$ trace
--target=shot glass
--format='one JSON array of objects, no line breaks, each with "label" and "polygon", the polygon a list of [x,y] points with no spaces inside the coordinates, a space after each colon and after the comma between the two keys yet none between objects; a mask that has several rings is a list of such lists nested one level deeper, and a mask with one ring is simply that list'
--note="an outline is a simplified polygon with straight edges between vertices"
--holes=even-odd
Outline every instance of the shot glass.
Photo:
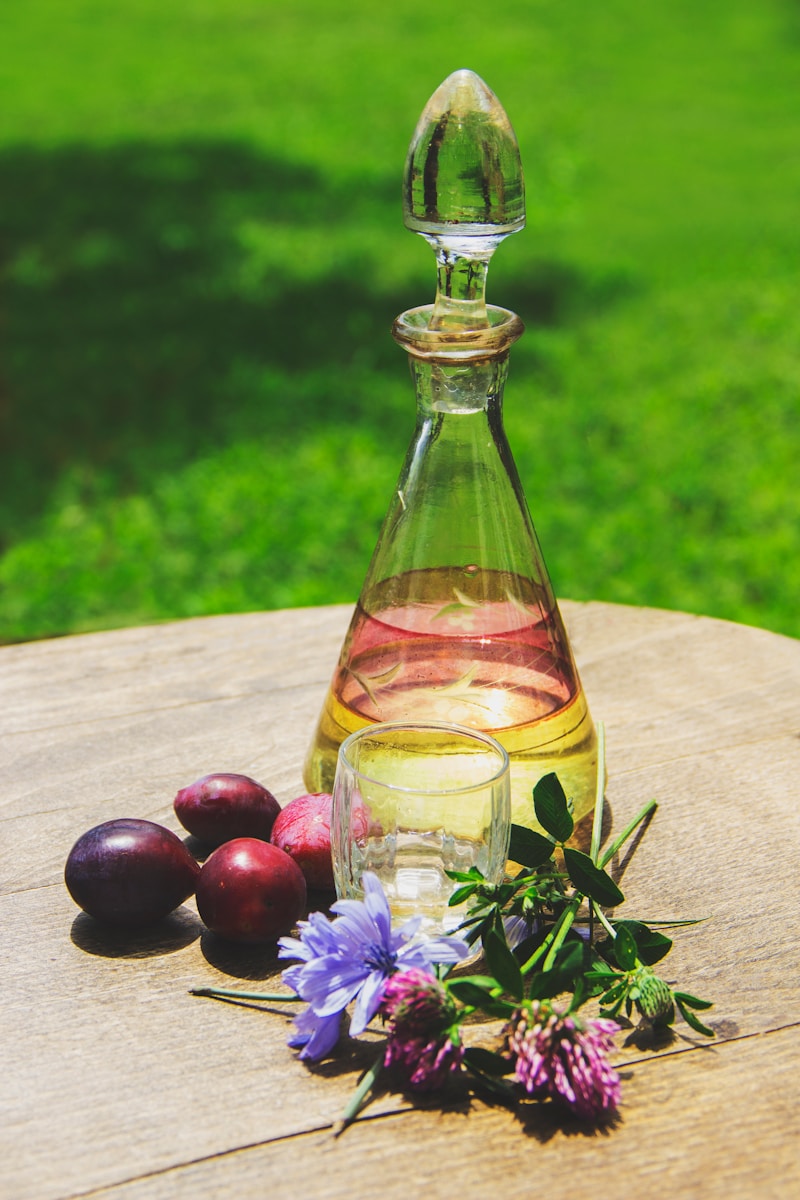
[{"label": "shot glass", "polygon": [[454,929],[464,918],[465,906],[449,907],[449,898],[460,884],[446,873],[477,867],[489,882],[501,881],[507,859],[510,833],[509,758],[504,748],[488,735],[455,725],[399,722],[370,725],[348,737],[340,746],[333,792],[331,835],[335,883],[339,897],[361,897],[360,880],[365,871],[374,872],[382,884],[394,917],[401,919],[421,915],[420,932],[435,935]]}]

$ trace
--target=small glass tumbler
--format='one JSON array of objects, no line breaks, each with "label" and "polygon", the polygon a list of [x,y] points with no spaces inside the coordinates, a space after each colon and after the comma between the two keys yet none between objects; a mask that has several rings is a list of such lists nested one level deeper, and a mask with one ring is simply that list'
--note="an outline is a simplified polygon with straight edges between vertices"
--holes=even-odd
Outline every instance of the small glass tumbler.
[{"label": "small glass tumbler", "polygon": [[370,725],[349,736],[340,746],[333,792],[331,835],[335,883],[339,897],[360,897],[362,872],[371,871],[380,879],[394,917],[402,919],[417,915],[423,917],[420,932],[435,935],[454,929],[465,917],[465,905],[449,907],[449,898],[460,884],[445,872],[464,872],[475,866],[493,884],[503,879],[510,838],[509,758],[504,748],[489,735],[455,725],[428,723],[398,722]]}]

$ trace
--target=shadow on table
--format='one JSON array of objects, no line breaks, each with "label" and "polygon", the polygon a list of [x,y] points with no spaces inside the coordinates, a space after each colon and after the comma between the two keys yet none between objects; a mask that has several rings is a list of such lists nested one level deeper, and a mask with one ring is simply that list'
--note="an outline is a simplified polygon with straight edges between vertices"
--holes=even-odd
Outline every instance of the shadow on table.
[{"label": "shadow on table", "polygon": [[[617,884],[619,884],[641,841],[645,835],[655,814],[655,809],[641,823],[629,839],[612,858],[606,868]],[[568,844],[586,853],[590,852],[593,821],[593,813],[588,813],[577,824]],[[611,806],[606,798],[603,807],[600,841],[601,853],[612,839],[612,832],[615,837],[622,831],[614,828],[614,814]]]},{"label": "shadow on table", "polygon": [[[586,854],[590,853],[593,824],[593,811],[590,811],[577,821],[568,843],[572,847]],[[606,842],[612,831],[613,817],[611,807],[608,801],[604,799],[601,827],[601,846]]]},{"label": "shadow on table", "polygon": [[[369,1103],[358,1115],[358,1121],[384,1119],[411,1108],[425,1112],[437,1112],[468,1117],[479,1104],[505,1109],[518,1123],[524,1136],[545,1144],[558,1135],[570,1137],[606,1137],[623,1123],[618,1112],[601,1122],[580,1119],[550,1100],[520,1098],[510,1104],[467,1084],[466,1078],[462,1077],[459,1083],[443,1091],[419,1092],[404,1087],[402,1080],[390,1069],[380,1074],[374,1100],[396,1097],[396,1107],[371,1113]],[[309,1071],[320,1078],[335,1078],[345,1075],[354,1075],[356,1079],[373,1066],[376,1058],[382,1054],[382,1039],[376,1034],[374,1041],[340,1039],[335,1058],[306,1064]]]},{"label": "shadow on table", "polygon": [[[84,952],[101,957],[116,958],[153,958],[182,950],[199,939],[202,954],[208,963],[222,973],[242,981],[268,980],[279,976],[289,963],[279,958],[277,942],[253,945],[226,940],[208,930],[196,913],[187,906],[181,906],[165,918],[146,927],[128,930],[123,927],[107,925],[84,913],[78,913],[69,932],[73,943]],[[310,892],[305,915],[312,911],[321,911],[327,914],[335,897],[330,892]]]},{"label": "shadow on table", "polygon": [[623,1119],[617,1111],[602,1122],[596,1122],[579,1118],[568,1112],[565,1108],[550,1100],[523,1099],[519,1101],[513,1111],[525,1136],[529,1137],[544,1145],[557,1136],[576,1137],[607,1137],[623,1124]]},{"label": "shadow on table", "polygon": [[278,959],[278,948],[275,942],[256,945],[230,942],[207,930],[203,929],[200,946],[203,956],[212,967],[224,974],[241,981],[260,981],[278,978],[287,965],[286,961]]},{"label": "shadow on table", "polygon": [[[201,942],[201,952],[208,963],[222,973],[239,980],[267,980],[277,977],[289,964],[288,960],[278,958],[277,942],[250,945],[224,939],[203,927]],[[304,918],[311,912],[322,912],[330,916],[330,906],[335,900],[334,893],[309,891]]]},{"label": "shadow on table", "polygon": [[84,913],[80,913],[73,922],[70,933],[73,943],[84,952],[101,957],[116,958],[147,958],[163,956],[184,949],[200,937],[203,927],[197,915],[183,905],[161,921],[145,928],[130,931],[114,926],[107,926]]}]

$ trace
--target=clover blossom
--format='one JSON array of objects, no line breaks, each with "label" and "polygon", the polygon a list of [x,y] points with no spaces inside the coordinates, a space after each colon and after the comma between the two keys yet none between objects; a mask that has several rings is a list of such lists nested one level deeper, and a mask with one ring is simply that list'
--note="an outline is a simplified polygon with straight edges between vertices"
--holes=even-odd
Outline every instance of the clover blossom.
[{"label": "clover blossom", "polygon": [[429,973],[417,967],[393,975],[385,986],[381,1010],[389,1023],[389,1034],[384,1060],[384,1066],[399,1068],[407,1084],[415,1091],[430,1091],[438,1089],[461,1067],[464,1051],[457,1025],[457,1012],[455,1004],[439,980]]},{"label": "clover blossom", "polygon": [[387,980],[398,970],[417,968],[424,970],[434,963],[454,964],[470,953],[466,942],[453,936],[414,940],[422,919],[416,916],[393,931],[389,904],[378,877],[368,871],[362,876],[363,900],[342,899],[331,905],[337,919],[331,921],[322,913],[312,913],[307,921],[299,922],[300,938],[285,937],[279,938],[280,958],[297,958],[301,962],[284,970],[281,977],[309,1006],[295,1020],[295,1027],[288,1044],[302,1048],[300,1057],[315,1060],[324,1056],[338,1040],[341,1016],[348,1004],[355,1001],[350,1027],[351,1036],[358,1037],[379,1009]]},{"label": "clover blossom", "polygon": [[388,1067],[393,1066],[400,1069],[408,1086],[415,1091],[422,1092],[438,1090],[443,1086],[449,1077],[460,1069],[464,1055],[464,1048],[456,1029],[433,1038],[389,1038],[383,1064]]},{"label": "clover blossom", "polygon": [[450,1025],[456,1017],[456,1006],[439,980],[428,971],[413,967],[397,973],[386,983],[381,1010],[393,1030],[409,1034],[424,1034]]},{"label": "clover blossom", "polygon": [[610,1115],[618,1106],[620,1095],[619,1076],[605,1058],[612,1045],[612,1038],[620,1026],[605,1018],[583,1020],[572,1014],[560,1014],[547,1003],[534,1000],[518,1011],[506,1031],[506,1053],[514,1061],[516,1078],[533,1097],[549,1096],[568,1105],[580,1117],[595,1119]]}]

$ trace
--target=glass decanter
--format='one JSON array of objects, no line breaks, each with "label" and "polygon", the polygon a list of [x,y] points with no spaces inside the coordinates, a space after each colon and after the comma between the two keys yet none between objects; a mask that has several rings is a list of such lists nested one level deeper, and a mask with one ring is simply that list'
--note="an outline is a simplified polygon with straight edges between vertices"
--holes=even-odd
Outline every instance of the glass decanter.
[{"label": "glass decanter", "polygon": [[501,239],[525,226],[524,185],[517,141],[502,106],[477,74],[461,69],[437,89],[422,114],[409,149],[404,178],[404,221],[432,245],[438,262],[435,304],[409,310],[397,317],[392,334],[408,353],[418,403],[416,428],[331,683],[305,765],[305,783],[310,791],[332,791],[339,745],[352,732],[372,722],[419,720],[453,723],[490,733],[506,748],[511,760],[512,821],[534,826],[530,792],[542,775],[556,770],[579,820],[594,804],[597,738],[503,426],[502,405],[510,345],[524,332],[517,314],[485,303],[488,262]]}]

